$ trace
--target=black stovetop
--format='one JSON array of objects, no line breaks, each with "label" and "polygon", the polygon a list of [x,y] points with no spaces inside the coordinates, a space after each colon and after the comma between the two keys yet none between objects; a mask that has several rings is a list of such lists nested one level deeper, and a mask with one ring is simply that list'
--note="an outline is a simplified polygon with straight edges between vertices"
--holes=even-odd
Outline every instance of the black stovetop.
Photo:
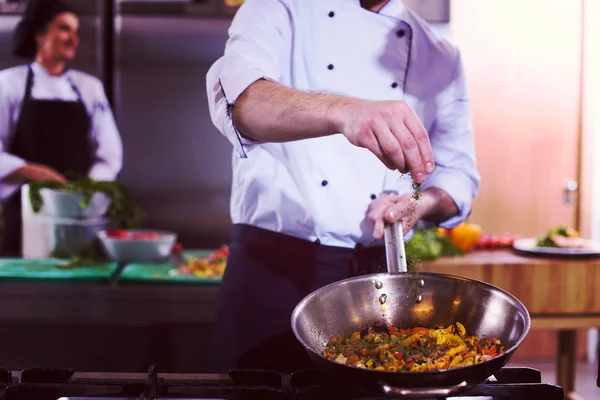
[{"label": "black stovetop", "polygon": [[[287,375],[261,370],[231,370],[229,375],[203,374],[157,374],[153,365],[147,374],[115,373],[76,373],[72,369],[47,367],[27,369],[18,374],[5,369],[0,369],[0,400],[59,400],[96,398],[105,399],[175,399],[276,400],[313,400],[328,399],[345,400],[386,398],[381,393],[346,382],[334,382],[318,370],[306,370]],[[482,396],[505,400],[528,400],[533,399],[564,400],[563,389],[557,386],[541,383],[541,374],[538,370],[527,368],[502,368],[495,376],[496,381],[487,381],[453,397]]]}]

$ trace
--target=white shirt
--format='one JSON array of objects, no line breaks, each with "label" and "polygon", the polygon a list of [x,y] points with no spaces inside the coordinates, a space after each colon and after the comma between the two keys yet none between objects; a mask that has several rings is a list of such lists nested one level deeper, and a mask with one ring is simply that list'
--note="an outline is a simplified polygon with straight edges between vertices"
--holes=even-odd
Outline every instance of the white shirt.
[{"label": "white shirt", "polygon": [[[122,142],[101,81],[97,78],[80,71],[70,69],[60,76],[52,76],[40,65],[35,62],[31,64],[34,77],[31,95],[33,99],[52,99],[70,101],[76,101],[78,97],[71,84],[70,80],[76,86],[91,118],[91,138],[95,148],[95,161],[88,176],[97,180],[114,180],[122,167]],[[7,152],[7,145],[12,140],[21,111],[22,102],[25,94],[28,65],[21,65],[0,71],[0,203],[6,199],[19,188],[20,184],[10,184],[1,181],[7,176],[24,165],[26,161]]]},{"label": "white shirt", "polygon": [[388,169],[368,150],[351,145],[342,134],[285,143],[257,143],[242,138],[233,125],[228,109],[251,83],[263,77],[300,90],[330,92],[372,100],[404,100],[412,107],[429,133],[436,163],[436,171],[426,179],[423,188],[437,187],[446,191],[457,204],[460,214],[442,223],[443,227],[452,227],[465,220],[469,213],[480,182],[474,151],[474,141],[465,78],[459,52],[455,47],[432,32],[425,22],[405,7],[401,0],[390,0],[378,14],[362,8],[359,0],[246,0],[232,21],[224,54],[207,73],[207,88],[211,117],[215,125],[234,145],[231,213],[232,223],[243,223],[333,246],[352,247],[358,244],[372,244],[372,224],[364,217],[373,196],[389,189],[404,193],[412,190],[410,177]]}]

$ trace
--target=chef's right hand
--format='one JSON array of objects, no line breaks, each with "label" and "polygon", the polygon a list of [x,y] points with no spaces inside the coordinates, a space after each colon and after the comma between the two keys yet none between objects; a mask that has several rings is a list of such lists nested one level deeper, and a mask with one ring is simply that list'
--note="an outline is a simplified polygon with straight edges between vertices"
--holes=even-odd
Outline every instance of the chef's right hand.
[{"label": "chef's right hand", "polygon": [[397,169],[402,173],[410,172],[415,183],[421,183],[425,180],[426,174],[431,174],[435,170],[434,158],[428,134],[416,115],[407,103],[403,101],[374,101],[353,99],[343,107],[341,131],[351,144],[368,149],[384,163],[391,170]]},{"label": "chef's right hand", "polygon": [[47,181],[58,182],[63,184],[67,184],[67,179],[61,174],[55,170],[49,167],[39,164],[32,163],[28,163],[18,170],[16,172],[17,177],[22,180],[29,181]]}]

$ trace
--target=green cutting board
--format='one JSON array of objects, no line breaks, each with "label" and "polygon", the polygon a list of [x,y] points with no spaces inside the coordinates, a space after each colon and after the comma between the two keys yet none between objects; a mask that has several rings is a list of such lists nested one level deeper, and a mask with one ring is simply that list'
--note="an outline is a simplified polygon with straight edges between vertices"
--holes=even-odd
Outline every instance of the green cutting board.
[{"label": "green cutting board", "polygon": [[82,280],[86,281],[93,280],[109,280],[117,268],[117,264],[108,262],[88,266],[68,267],[64,267],[68,260],[50,258],[46,259],[1,258],[0,259],[0,280],[31,280],[29,279],[57,280],[61,279],[68,280]]},{"label": "green cutting board", "polygon": [[[171,271],[176,268],[174,264],[168,263],[161,264],[130,263],[124,269],[119,277],[119,281],[127,282],[162,283],[202,284],[221,284],[222,277],[214,278],[204,278],[200,277],[176,274],[172,274]],[[183,252],[184,257],[206,257],[216,250],[191,250]]]}]

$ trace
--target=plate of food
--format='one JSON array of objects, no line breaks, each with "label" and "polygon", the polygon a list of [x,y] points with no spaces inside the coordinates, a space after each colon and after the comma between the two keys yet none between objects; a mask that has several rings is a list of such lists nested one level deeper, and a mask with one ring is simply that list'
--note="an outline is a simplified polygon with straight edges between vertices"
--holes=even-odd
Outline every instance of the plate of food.
[{"label": "plate of food", "polygon": [[543,237],[535,238],[525,238],[516,240],[513,244],[513,248],[518,251],[539,255],[572,256],[600,256],[600,243],[580,237],[579,233],[575,229],[558,226],[550,229]]}]

